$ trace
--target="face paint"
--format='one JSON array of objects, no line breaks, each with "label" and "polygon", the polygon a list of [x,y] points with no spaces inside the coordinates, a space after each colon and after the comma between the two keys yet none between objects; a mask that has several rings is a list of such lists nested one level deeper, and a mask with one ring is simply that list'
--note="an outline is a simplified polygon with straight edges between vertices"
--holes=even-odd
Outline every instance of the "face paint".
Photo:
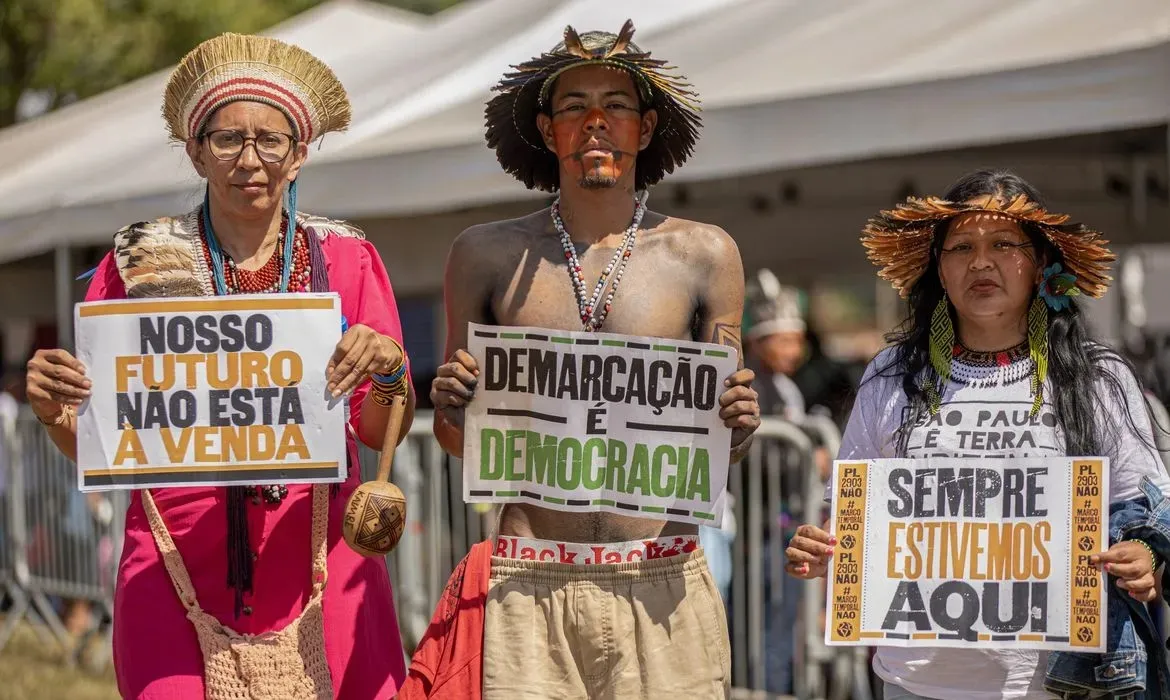
[{"label": "face paint", "polygon": [[587,188],[604,188],[616,186],[626,173],[633,171],[639,147],[641,128],[641,116],[636,109],[612,106],[607,109],[597,108],[565,109],[553,115],[552,129],[556,155],[567,172],[577,175],[581,186]]}]

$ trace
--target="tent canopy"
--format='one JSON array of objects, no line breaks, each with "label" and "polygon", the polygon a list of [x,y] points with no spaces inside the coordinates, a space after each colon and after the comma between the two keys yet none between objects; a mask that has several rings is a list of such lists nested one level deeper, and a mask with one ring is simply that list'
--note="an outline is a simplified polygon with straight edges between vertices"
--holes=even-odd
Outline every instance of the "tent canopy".
[{"label": "tent canopy", "polygon": [[[507,68],[552,46],[565,26],[614,31],[632,13],[639,44],[680,67],[702,95],[704,127],[696,155],[672,180],[695,180],[879,156],[1123,129],[1170,122],[1170,4],[1163,0],[978,0],[962,3],[898,0],[811,3],[800,0],[639,0],[634,13],[625,0],[472,0],[425,21],[352,0],[336,0],[275,29],[272,34],[295,41],[333,65],[350,92],[356,117],[348,134],[330,135],[302,174],[301,200],[304,210],[346,217],[407,215],[532,196],[500,168],[483,142],[483,107],[490,87]],[[198,200],[198,181],[180,149],[168,144],[158,109],[166,71],[0,134],[0,261],[35,254],[61,243],[104,242],[125,223],[186,210]]]}]

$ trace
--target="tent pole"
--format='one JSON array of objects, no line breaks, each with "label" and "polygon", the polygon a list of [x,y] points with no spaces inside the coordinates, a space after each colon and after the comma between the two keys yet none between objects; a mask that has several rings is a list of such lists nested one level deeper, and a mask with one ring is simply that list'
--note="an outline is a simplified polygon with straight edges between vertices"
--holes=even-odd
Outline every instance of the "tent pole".
[{"label": "tent pole", "polygon": [[71,250],[68,244],[62,244],[56,247],[54,257],[55,297],[55,305],[58,340],[58,347],[73,353],[73,326],[72,269]]}]

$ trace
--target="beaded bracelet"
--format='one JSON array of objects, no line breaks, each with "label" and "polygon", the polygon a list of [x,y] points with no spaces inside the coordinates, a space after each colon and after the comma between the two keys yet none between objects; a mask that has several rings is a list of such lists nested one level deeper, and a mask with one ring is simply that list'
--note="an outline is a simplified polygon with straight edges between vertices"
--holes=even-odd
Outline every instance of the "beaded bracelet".
[{"label": "beaded bracelet", "polygon": [[1137,539],[1132,541],[1134,541],[1143,546],[1150,554],[1152,565],[1152,570],[1157,570],[1159,566],[1158,557],[1150,545],[1142,539]]}]

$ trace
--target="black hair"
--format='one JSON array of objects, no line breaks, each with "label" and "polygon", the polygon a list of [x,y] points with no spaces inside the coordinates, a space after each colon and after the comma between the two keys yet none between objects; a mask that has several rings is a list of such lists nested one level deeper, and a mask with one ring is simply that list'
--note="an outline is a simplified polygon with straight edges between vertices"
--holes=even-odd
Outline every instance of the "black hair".
[{"label": "black hair", "polygon": [[[1116,414],[1102,410],[1103,401],[1097,386],[1104,386],[1124,410],[1129,429],[1154,450],[1149,440],[1137,430],[1118,372],[1127,372],[1140,384],[1133,366],[1127,359],[1092,338],[1082,313],[1075,300],[1068,307],[1048,314],[1050,398],[1063,431],[1068,455],[1091,456],[1100,455],[1104,447],[1097,423],[1100,416]],[[909,291],[909,315],[895,331],[887,335],[886,340],[894,345],[891,361],[871,376],[900,377],[909,404],[900,428],[899,453],[901,457],[910,430],[925,413],[928,404],[924,386],[940,379],[929,362],[931,318],[944,293],[937,269],[939,253],[951,220],[945,220],[936,225],[927,270]],[[986,169],[967,174],[953,184],[942,198],[954,202],[963,202],[980,196],[995,195],[1008,202],[1021,194],[1044,207],[1044,199],[1033,186],[1010,170]],[[1064,263],[1062,254],[1034,224],[1021,222],[1022,228],[1036,251],[1038,264]]]}]

